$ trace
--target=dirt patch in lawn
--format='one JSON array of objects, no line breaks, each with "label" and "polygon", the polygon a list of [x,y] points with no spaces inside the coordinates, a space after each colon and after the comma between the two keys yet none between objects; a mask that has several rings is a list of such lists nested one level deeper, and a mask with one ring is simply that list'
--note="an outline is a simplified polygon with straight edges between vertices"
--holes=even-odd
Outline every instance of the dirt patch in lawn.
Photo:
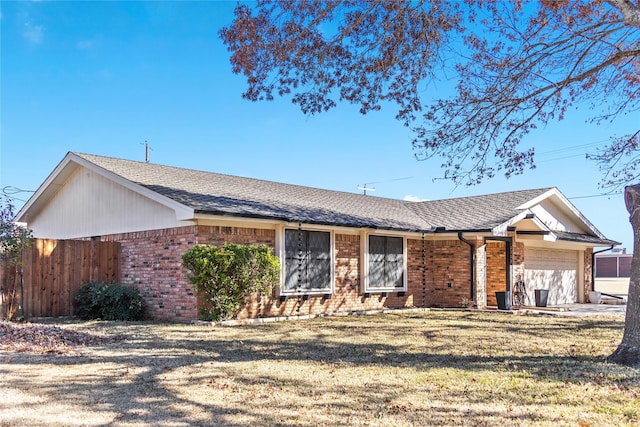
[{"label": "dirt patch in lawn", "polygon": [[62,345],[68,351],[46,352],[4,347],[0,349],[0,425],[103,425],[126,426],[161,425],[297,426],[326,425],[399,426],[430,425],[634,425],[640,422],[640,370],[603,363],[622,338],[623,319],[619,317],[566,318],[543,316],[514,316],[500,313],[428,311],[367,316],[330,318],[228,327],[102,322],[60,324],[54,327],[82,339]]}]

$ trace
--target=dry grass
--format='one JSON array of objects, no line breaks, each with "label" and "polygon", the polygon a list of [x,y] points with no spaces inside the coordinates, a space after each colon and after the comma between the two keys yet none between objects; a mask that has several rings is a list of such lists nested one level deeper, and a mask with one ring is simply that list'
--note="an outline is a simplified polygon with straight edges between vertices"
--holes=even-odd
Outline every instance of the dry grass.
[{"label": "dry grass", "polygon": [[622,337],[623,317],[564,318],[548,316],[518,316],[496,313],[445,311],[428,311],[356,317],[339,317],[232,327],[103,322],[58,324],[61,328],[94,335],[116,335],[125,339],[100,345],[77,346],[61,354],[7,351],[0,351],[0,425],[92,425],[137,426],[148,425],[309,426],[516,425],[568,425],[575,426],[632,425],[640,423],[640,370],[602,363]]}]

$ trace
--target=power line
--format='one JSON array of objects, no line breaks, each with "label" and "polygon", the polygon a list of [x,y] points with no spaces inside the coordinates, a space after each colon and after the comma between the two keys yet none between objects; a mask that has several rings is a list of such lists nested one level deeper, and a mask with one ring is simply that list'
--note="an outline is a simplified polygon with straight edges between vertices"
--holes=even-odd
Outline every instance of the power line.
[{"label": "power line", "polygon": [[371,191],[375,192],[376,191],[375,187],[367,187],[368,185],[386,183],[398,181],[403,180],[413,179],[415,177],[411,176],[408,176],[410,177],[405,177],[387,180],[382,181],[370,182],[365,183],[361,186],[359,185],[358,184],[357,189],[363,191],[363,194],[366,195],[367,191]]},{"label": "power line", "polygon": [[609,140],[600,140],[592,142],[583,144],[571,146],[556,149],[552,150],[544,151],[537,153],[541,155],[561,153],[569,151],[573,151],[586,148],[600,145]]},{"label": "power line", "polygon": [[617,195],[621,195],[624,193],[622,192],[616,192],[614,193],[608,193],[600,194],[588,195],[580,196],[568,197],[569,200],[578,199],[590,198],[601,197],[605,197]]},{"label": "power line", "polygon": [[13,200],[17,200],[22,202],[26,202],[26,200],[13,196],[14,194],[23,193],[33,193],[36,191],[34,190],[25,190],[18,188],[14,186],[6,186],[1,189],[3,196],[9,199]]},{"label": "power line", "polygon": [[[608,141],[606,140],[600,140],[598,141],[565,147],[552,150],[544,151],[536,154],[536,161],[540,163],[562,160],[577,157],[586,156],[586,149],[593,147],[599,146]],[[573,154],[567,154],[573,152],[577,151],[580,150],[580,152]],[[545,159],[546,156],[551,157]]]},{"label": "power line", "polygon": [[32,190],[25,190],[18,188],[14,186],[6,186],[2,188],[2,193],[7,196],[13,194],[15,194],[25,192],[32,193],[36,191]]}]

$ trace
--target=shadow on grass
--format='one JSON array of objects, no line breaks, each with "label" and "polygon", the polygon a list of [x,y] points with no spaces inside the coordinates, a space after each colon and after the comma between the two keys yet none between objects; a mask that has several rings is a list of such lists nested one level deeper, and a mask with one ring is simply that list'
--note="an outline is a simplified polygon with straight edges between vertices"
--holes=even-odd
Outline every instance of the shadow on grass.
[{"label": "shadow on grass", "polygon": [[[546,355],[506,349],[492,353],[497,341],[513,346],[533,332],[546,334],[544,344],[575,336],[576,332],[594,330],[620,330],[620,322],[553,320],[541,326],[539,321],[502,316],[491,319],[482,316],[439,314],[434,316],[386,316],[370,317],[361,322],[351,318],[330,319],[203,330],[186,325],[132,324],[128,326],[106,323],[90,326],[103,333],[111,329],[126,336],[124,341],[66,356],[24,354],[12,356],[12,364],[21,364],[34,375],[16,376],[10,368],[0,366],[3,386],[9,389],[28,390],[35,387],[50,400],[65,399],[104,414],[116,413],[111,425],[127,424],[164,425],[308,425],[308,421],[292,419],[292,405],[271,396],[268,410],[262,405],[252,405],[251,395],[245,405],[227,405],[218,398],[205,401],[191,398],[167,386],[166,376],[191,370],[193,377],[184,377],[184,383],[203,381],[202,389],[240,386],[243,390],[262,385],[271,392],[280,387],[298,396],[303,406],[331,412],[331,419],[347,420],[355,414],[377,414],[381,417],[418,423],[425,416],[431,424],[449,424],[458,417],[493,417],[509,423],[504,416],[522,417],[551,422],[544,414],[507,415],[487,408],[475,413],[463,405],[457,407],[434,402],[427,413],[414,410],[409,403],[397,403],[399,390],[396,386],[371,379],[370,387],[346,385],[333,389],[329,373],[333,368],[344,369],[368,367],[375,369],[397,368],[423,372],[446,369],[468,372],[493,372],[497,376],[528,375],[539,381],[605,385],[613,383],[600,357],[581,354],[579,349],[567,355],[564,349]],[[70,377],[57,384],[43,384],[37,373],[41,366],[63,367],[89,366],[90,375]],[[290,380],[279,372],[301,364],[321,367],[326,376],[322,382],[307,378]],[[640,371],[626,368],[615,379],[616,385],[637,387],[640,382]],[[244,371],[244,367],[269,362],[279,367],[270,373]],[[221,370],[202,371],[207,364],[226,367],[229,383],[221,383],[216,376]],[[467,401],[471,398],[463,390],[451,392],[451,401]],[[463,330],[476,332],[471,338],[456,340]],[[406,330],[407,339],[395,338]],[[318,417],[316,425],[325,423]]]}]

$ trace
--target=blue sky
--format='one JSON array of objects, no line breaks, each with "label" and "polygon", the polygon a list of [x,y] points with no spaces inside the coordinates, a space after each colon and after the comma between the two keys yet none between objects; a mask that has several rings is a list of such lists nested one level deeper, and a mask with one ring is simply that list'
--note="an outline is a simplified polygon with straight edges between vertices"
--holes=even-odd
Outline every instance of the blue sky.
[{"label": "blue sky", "polygon": [[[144,141],[151,145],[150,160],[156,163],[351,192],[364,184],[375,189],[374,197],[436,199],[551,186],[557,186],[606,237],[622,242],[630,253],[633,248],[633,236],[622,194],[596,197],[601,175],[595,164],[584,159],[584,153],[607,141],[609,137],[637,131],[638,116],[629,117],[612,125],[586,125],[582,110],[531,135],[525,143],[537,147],[537,169],[507,180],[500,176],[474,187],[456,187],[449,182],[433,179],[441,176],[440,160],[415,161],[410,132],[394,119],[395,111],[389,108],[363,117],[354,106],[344,104],[325,114],[307,117],[286,98],[257,104],[242,100],[243,78],[232,74],[228,54],[217,34],[221,27],[230,23],[235,2],[135,2],[1,2],[0,79],[0,188],[9,186],[24,190],[36,190],[69,150],[143,161],[145,157]],[[14,193],[15,197],[26,201],[30,193]]]}]

